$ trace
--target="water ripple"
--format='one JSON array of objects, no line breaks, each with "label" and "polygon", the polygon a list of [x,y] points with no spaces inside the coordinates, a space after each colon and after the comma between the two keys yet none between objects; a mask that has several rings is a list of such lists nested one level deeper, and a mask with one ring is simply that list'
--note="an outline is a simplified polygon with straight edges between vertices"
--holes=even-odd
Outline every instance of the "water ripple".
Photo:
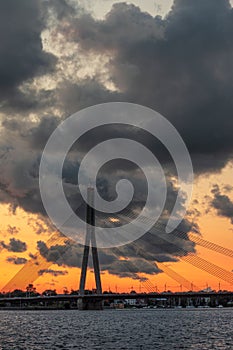
[{"label": "water ripple", "polygon": [[233,350],[233,337],[232,333],[233,325],[232,317],[233,309],[181,310],[144,310],[126,310],[82,311],[71,310],[67,311],[0,311],[0,350],[69,350],[73,349],[84,350],[152,350],[156,349],[163,350],[180,349],[193,350],[211,350],[215,349],[222,350]]}]

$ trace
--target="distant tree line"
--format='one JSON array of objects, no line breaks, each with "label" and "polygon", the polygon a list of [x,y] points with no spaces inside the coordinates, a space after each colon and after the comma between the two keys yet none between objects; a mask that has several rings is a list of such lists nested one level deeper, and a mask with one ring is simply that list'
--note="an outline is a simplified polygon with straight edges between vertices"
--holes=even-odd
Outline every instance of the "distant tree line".
[{"label": "distant tree line", "polygon": [[34,297],[42,295],[47,296],[56,296],[57,294],[56,290],[54,289],[47,289],[45,290],[41,293],[37,292],[36,288],[33,284],[29,284],[25,289],[26,290],[16,289],[13,291],[4,293],[0,293],[0,298],[11,297]]},{"label": "distant tree line", "polygon": [[[0,291],[0,298],[4,298],[9,297],[9,298],[14,297],[28,297],[47,296],[55,296],[58,294],[57,293],[56,289],[47,289],[40,293],[37,291],[33,284],[28,284],[28,286],[24,289],[26,290],[16,289],[13,291],[6,292],[2,293]],[[70,292],[66,287],[64,287],[63,292],[63,294],[68,295],[68,294],[72,295],[76,295],[80,292],[77,290],[73,290],[73,288]],[[94,290],[85,290],[85,294],[93,294]],[[103,292],[106,293],[110,293],[108,292]]]}]

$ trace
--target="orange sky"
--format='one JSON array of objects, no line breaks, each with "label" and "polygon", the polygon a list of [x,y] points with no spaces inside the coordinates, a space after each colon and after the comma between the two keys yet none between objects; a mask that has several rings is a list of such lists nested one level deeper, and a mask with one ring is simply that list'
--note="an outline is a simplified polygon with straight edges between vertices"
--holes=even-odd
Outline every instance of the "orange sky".
[{"label": "orange sky", "polygon": [[[0,210],[1,221],[0,222],[0,240],[8,242],[10,238],[14,237],[26,242],[28,247],[27,251],[23,253],[16,253],[8,252],[3,249],[0,256],[1,271],[0,288],[3,288],[8,282],[18,271],[22,269],[22,265],[15,265],[6,261],[7,257],[12,256],[23,257],[29,259],[29,253],[36,253],[36,242],[40,240],[47,242],[51,235],[46,232],[39,235],[35,233],[35,227],[37,220],[36,216],[29,215],[18,208],[15,215],[9,214],[9,207],[5,205],[1,205]],[[195,208],[201,212],[201,216],[197,219],[203,238],[207,240],[228,248],[233,249],[233,239],[232,226],[229,219],[219,217],[213,209],[207,212],[209,199],[208,198],[211,194],[211,187],[216,183],[220,186],[231,183],[232,173],[232,166],[228,165],[221,174],[213,175],[208,177],[204,176],[196,181],[194,185],[193,200],[198,199],[199,204],[191,205],[190,209]],[[221,289],[233,289],[229,284],[183,261],[173,263],[165,263],[169,268],[178,273],[198,287],[200,289],[204,289],[208,285],[214,289],[218,289],[220,284]],[[69,290],[78,288],[80,269],[76,268],[70,268],[53,265],[48,268],[55,270],[63,270],[68,272],[67,275],[54,277],[47,274],[38,278],[34,283],[38,291],[42,291],[49,288],[62,292],[65,287]],[[104,273],[102,277],[103,290],[110,290],[120,292],[134,290],[147,292],[148,285],[128,278],[121,278]],[[197,247],[197,255],[231,272],[233,268],[232,259],[206,249],[201,247]],[[178,282],[172,279],[167,275],[163,273],[153,276],[148,276],[153,286],[157,286],[159,291],[168,290],[179,291],[181,288]],[[93,273],[89,272],[87,279],[87,287],[91,289],[95,286]],[[19,232],[13,235],[7,232],[9,226],[17,228]],[[16,287],[24,288],[23,285],[15,286]]]}]

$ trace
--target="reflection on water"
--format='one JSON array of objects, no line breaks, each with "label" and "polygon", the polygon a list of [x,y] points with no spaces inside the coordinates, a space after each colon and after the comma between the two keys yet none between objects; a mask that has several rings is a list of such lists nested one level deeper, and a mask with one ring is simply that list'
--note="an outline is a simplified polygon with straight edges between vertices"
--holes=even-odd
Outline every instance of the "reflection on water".
[{"label": "reflection on water", "polygon": [[0,311],[0,350],[52,350],[59,349],[118,350],[153,350],[194,349],[203,350],[212,349],[233,350],[233,309],[184,310],[146,310],[141,310],[129,310],[81,311],[72,310],[68,311]]}]

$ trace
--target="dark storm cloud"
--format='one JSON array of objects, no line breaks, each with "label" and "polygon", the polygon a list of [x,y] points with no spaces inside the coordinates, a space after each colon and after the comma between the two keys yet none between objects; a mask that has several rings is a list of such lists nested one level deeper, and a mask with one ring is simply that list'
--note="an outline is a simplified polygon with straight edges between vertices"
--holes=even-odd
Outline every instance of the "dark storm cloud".
[{"label": "dark storm cloud", "polygon": [[[101,267],[101,271],[107,271],[112,274],[121,277],[130,277],[134,279],[140,279],[139,272],[144,273],[153,274],[158,273],[158,269],[155,265],[153,266],[147,261],[143,258],[138,258],[137,256],[131,257],[127,260],[119,260],[119,257],[123,256],[123,251],[119,250],[104,249],[99,249],[99,258]],[[68,243],[65,245],[56,245],[48,248],[44,242],[38,242],[38,247],[40,254],[52,263],[55,263],[59,266],[77,267],[81,268],[82,257],[83,253],[83,247],[72,243]],[[91,257],[89,257],[89,267],[93,268]],[[130,251],[126,249],[126,253]]]},{"label": "dark storm cloud", "polygon": [[0,40],[1,44],[0,51],[0,95],[3,105],[8,104],[11,99],[14,104],[28,103],[24,99],[23,94],[17,88],[25,81],[36,76],[41,75],[51,70],[55,64],[55,60],[53,56],[43,51],[41,37],[41,33],[45,26],[45,19],[41,10],[41,1],[13,0],[6,1],[0,0]]},{"label": "dark storm cloud", "polygon": [[70,115],[84,108],[98,104],[102,103],[111,102],[115,102],[124,100],[124,95],[119,93],[110,91],[105,87],[96,79],[92,78],[93,79],[86,79],[76,84],[65,81],[59,85],[59,98],[62,104],[61,108],[65,110],[66,115]]},{"label": "dark storm cloud", "polygon": [[[66,39],[76,41],[83,49],[112,56],[108,66],[112,80],[120,92],[110,91],[98,81],[98,76],[76,83],[62,82],[51,94],[56,97],[59,108],[71,112],[101,102],[125,100],[140,103],[152,107],[161,112],[174,123],[189,146],[196,171],[213,171],[221,169],[232,155],[232,103],[231,93],[233,84],[233,75],[231,67],[232,57],[232,9],[227,1],[208,0],[204,1],[192,1],[175,1],[173,8],[168,17],[163,19],[146,14],[134,5],[116,4],[104,20],[97,20],[86,14],[77,16],[77,12],[73,11],[73,18],[66,1],[48,2],[48,6],[56,7],[61,16],[69,16],[70,31],[66,28]],[[18,205],[31,212],[44,214],[38,187],[38,170],[41,153],[48,138],[60,120],[54,117],[42,116],[37,124],[25,119],[7,117],[3,122],[3,136],[0,143],[1,170],[0,179],[0,201],[11,202],[14,208]],[[29,50],[36,62],[38,56],[45,55],[41,47],[38,52],[38,44],[46,16],[41,17],[38,4],[28,4],[26,14],[33,13],[24,20],[23,11],[19,11],[19,20],[26,22],[20,30],[24,33],[33,23],[33,28],[30,33],[36,32],[32,41],[37,51]],[[142,134],[139,141],[147,145],[151,143],[146,134]],[[28,78],[24,74],[19,80],[16,73],[14,86]],[[22,1],[14,6],[27,7],[26,2]],[[10,11],[11,1],[5,5],[5,11]],[[14,48],[14,40],[10,36],[9,41]],[[30,42],[22,48],[30,48]],[[14,66],[20,68],[20,61]],[[16,16],[13,11],[9,16]],[[8,26],[3,20],[3,25]],[[115,130],[109,135],[114,135]]]},{"label": "dark storm cloud", "polygon": [[55,277],[59,276],[63,276],[68,274],[68,272],[66,271],[57,270],[47,269],[42,269],[44,270],[40,270],[38,273],[39,276],[41,276],[45,274],[49,274]]},{"label": "dark storm cloud", "polygon": [[85,50],[112,55],[109,65],[111,79],[124,96],[124,100],[135,102],[154,108],[166,116],[178,129],[185,140],[192,154],[196,172],[215,171],[221,169],[232,156],[233,145],[232,136],[233,121],[232,117],[233,109],[232,93],[233,79],[232,61],[233,57],[233,12],[228,0],[207,0],[176,0],[168,16],[163,20],[141,12],[137,7],[123,3],[114,5],[111,11],[104,20],[96,20],[89,15],[85,15],[74,21],[70,31],[67,36],[70,40],[77,41]]},{"label": "dark storm cloud", "polygon": [[[36,124],[29,120],[20,121],[19,119],[5,119],[2,124],[4,128],[3,136],[0,141],[0,159],[1,163],[0,180],[0,202],[13,203],[13,208],[18,206],[32,213],[45,214],[43,206],[41,201],[39,187],[39,170],[40,158],[44,147],[49,137],[59,123],[58,118],[51,116],[45,116]],[[34,223],[34,227],[38,234],[44,232],[44,228],[39,223]]]},{"label": "dark storm cloud", "polygon": [[66,245],[55,245],[50,248],[48,248],[44,242],[40,241],[37,243],[37,247],[41,255],[45,257],[48,261],[57,263],[57,265],[62,266],[64,263],[66,266],[73,267],[79,267],[81,266],[82,256],[83,250],[81,246],[79,246],[72,244],[68,239]]},{"label": "dark storm cloud", "polygon": [[22,265],[26,263],[27,261],[27,259],[19,257],[9,257],[5,260],[8,262],[16,265]]},{"label": "dark storm cloud", "polygon": [[52,133],[56,128],[60,122],[58,118],[51,116],[47,116],[42,119],[38,125],[29,129],[27,133],[23,134],[22,132],[22,136],[25,137],[29,144],[33,149],[43,150],[49,138]]},{"label": "dark storm cloud", "polygon": [[[180,256],[184,256],[191,252],[195,252],[195,247],[194,243],[189,241],[188,235],[184,233],[190,231],[190,224],[185,219],[180,227],[182,233],[182,239],[174,234],[166,234],[164,231],[166,220],[164,220],[164,226],[159,225],[156,229],[152,229],[150,233],[147,233],[137,241],[121,247],[108,249],[99,249],[99,259],[101,267],[101,271],[107,271],[112,274],[122,278],[127,277],[140,280],[143,278],[140,273],[152,275],[158,274],[161,270],[157,267],[156,262],[166,262],[177,261]],[[60,266],[77,267],[81,268],[83,252],[83,247],[67,239],[66,245],[60,245],[58,244],[48,248],[45,242],[40,241],[37,243],[37,247],[41,255],[47,260]],[[89,257],[89,267],[93,268],[91,257]]]},{"label": "dark storm cloud", "polygon": [[25,252],[27,249],[27,245],[26,243],[14,238],[11,238],[8,244],[2,241],[1,243],[0,241],[0,247],[1,247],[5,249],[10,252]]},{"label": "dark storm cloud", "polygon": [[35,260],[37,260],[37,256],[31,253],[27,254],[29,255],[30,259]]},{"label": "dark storm cloud", "polygon": [[[123,101],[134,102],[151,107],[163,114],[177,127],[189,148],[197,173],[220,170],[232,156],[233,104],[232,100],[233,72],[232,68],[233,50],[233,15],[228,0],[176,0],[168,17],[163,19],[142,13],[139,8],[125,3],[116,4],[104,20],[97,20],[86,14],[77,16],[77,12],[72,12],[64,0],[48,2],[48,6],[54,10],[59,21],[66,17],[68,23],[62,33],[68,40],[78,43],[81,50],[111,56],[107,68],[117,91],[111,91],[99,81],[99,72],[93,77],[78,82],[60,81],[53,91],[42,90],[36,93],[29,89],[24,93],[17,88],[29,79],[52,70],[55,63],[53,57],[42,50],[40,34],[45,26],[46,15],[41,16],[38,2],[17,1],[10,0],[5,4],[0,0],[0,14],[3,42],[0,51],[0,97],[8,108],[26,109],[35,112],[39,121],[35,122],[21,115],[15,118],[8,114],[2,125],[0,147],[0,201],[6,203],[10,203],[14,211],[18,206],[29,212],[45,215],[38,188],[38,170],[42,150],[48,138],[59,122],[56,117],[40,115],[37,109],[41,99],[48,108],[56,101],[56,107],[64,116],[91,105],[111,101]],[[155,261],[174,261],[180,256],[195,250],[194,244],[187,239],[181,240],[174,236],[160,236],[148,233],[137,243],[140,247],[132,245],[113,251],[99,251],[102,269],[123,277],[139,278],[138,271],[151,274],[160,272],[156,266],[152,266]],[[38,250],[49,261],[68,266],[81,266],[82,248],[69,244],[65,246],[55,245],[49,249],[44,242],[38,242]],[[124,171],[114,172],[116,164],[107,168],[110,177],[99,180],[103,186],[101,193],[110,198],[113,193],[106,193],[106,183],[111,190]],[[170,182],[168,173],[168,198],[162,220],[167,221],[178,192]],[[71,185],[75,184],[72,164],[67,164],[64,174],[69,198],[77,206],[77,198],[70,195]],[[135,210],[141,207],[145,193],[143,186],[139,186],[137,207],[131,208]],[[142,144],[151,145],[148,135],[142,133],[139,137]],[[182,231],[190,232],[190,224],[184,219]],[[81,153],[89,146],[89,139],[84,148],[80,147]],[[118,260],[118,256],[129,257],[129,260]],[[180,210],[184,205],[184,198],[180,198]],[[90,142],[98,140],[97,132]],[[111,135],[116,136],[117,132],[114,128]],[[43,228],[38,227],[38,233],[43,232]],[[137,186],[140,179],[136,179]]]},{"label": "dark storm cloud", "polygon": [[61,20],[68,17],[68,18],[73,16],[75,12],[76,10],[77,12],[77,7],[76,5],[76,9],[69,3],[65,0],[50,0],[46,2],[48,3],[44,3],[45,9],[47,5],[47,7],[48,11],[52,9],[52,15],[56,17],[57,17],[58,20]]},{"label": "dark storm cloud", "polygon": [[22,85],[34,78],[55,70],[56,58],[45,52],[42,46],[41,34],[47,24],[47,14],[44,7],[45,3],[38,1],[29,2],[24,0],[20,1],[11,0],[6,2],[0,0],[0,36],[1,40],[0,57],[0,102],[2,110],[6,114],[1,116],[1,120],[0,163],[1,167],[0,178],[0,202],[11,203],[12,213],[19,206],[30,212],[39,213],[44,213],[40,197],[38,185],[38,171],[40,154],[52,129],[49,124],[49,117],[40,116],[42,120],[36,124],[39,130],[35,130],[35,122],[33,123],[27,113],[38,113],[40,104],[44,104],[48,108],[51,103],[51,92],[44,89],[36,90],[29,84],[22,89]]},{"label": "dark storm cloud", "polygon": [[48,229],[50,225],[49,221],[44,219],[44,221],[39,222],[38,218],[35,220],[30,218],[28,221],[28,225],[31,226],[31,227],[36,234],[40,235],[40,234],[48,232],[49,229]]},{"label": "dark storm cloud", "polygon": [[[22,85],[17,88],[13,88],[13,90],[6,90],[1,103],[1,109],[5,114],[6,116],[4,124],[7,126],[8,118],[10,121],[8,125],[10,126],[10,122],[18,121],[18,124],[21,124],[25,118],[22,117],[25,112],[25,117],[27,117],[29,113],[39,114],[43,108],[46,110],[50,107],[54,106],[55,102],[55,97],[53,91],[44,89],[37,90],[37,87],[32,87],[33,79],[32,76],[32,80],[26,81],[22,82]],[[23,86],[24,82],[28,85],[24,85]],[[51,69],[53,70],[54,66]],[[23,90],[20,88],[23,87]],[[39,76],[37,75],[35,78]],[[18,126],[22,127],[21,125]]]},{"label": "dark storm cloud", "polygon": [[141,12],[139,8],[133,5],[124,3],[114,4],[110,13],[108,13],[105,20],[95,20],[90,14],[85,14],[79,18],[74,23],[74,28],[76,31],[71,33],[86,50],[104,51],[109,50],[114,50],[117,48],[122,47],[122,49],[127,49],[127,46],[132,46],[151,37],[155,40],[163,37],[163,23],[160,17],[153,18],[151,15]]},{"label": "dark storm cloud", "polygon": [[[44,209],[42,205],[40,197],[38,177],[39,161],[38,154],[29,149],[30,148],[20,141],[19,143],[17,139],[13,139],[11,147],[7,148],[0,146],[1,169],[0,176],[0,196],[1,202],[10,203],[12,204],[12,208],[23,207],[27,212],[44,213]],[[0,144],[5,141],[1,139]],[[9,138],[8,143],[12,142]]]},{"label": "dark storm cloud", "polygon": [[211,191],[214,196],[214,197],[211,201],[211,208],[212,206],[215,210],[216,209],[218,215],[229,219],[233,225],[233,203],[229,197],[225,194],[222,194],[220,189],[218,185],[215,185]]},{"label": "dark storm cloud", "polygon": [[144,273],[152,275],[158,273],[159,270],[155,265],[153,266],[148,262],[143,259],[137,258],[139,259],[121,260],[116,260],[111,266],[107,266],[101,265],[101,270],[103,271],[107,270],[108,272],[121,278],[125,278],[126,277],[131,278],[137,280],[141,280],[141,278],[140,273]]}]

